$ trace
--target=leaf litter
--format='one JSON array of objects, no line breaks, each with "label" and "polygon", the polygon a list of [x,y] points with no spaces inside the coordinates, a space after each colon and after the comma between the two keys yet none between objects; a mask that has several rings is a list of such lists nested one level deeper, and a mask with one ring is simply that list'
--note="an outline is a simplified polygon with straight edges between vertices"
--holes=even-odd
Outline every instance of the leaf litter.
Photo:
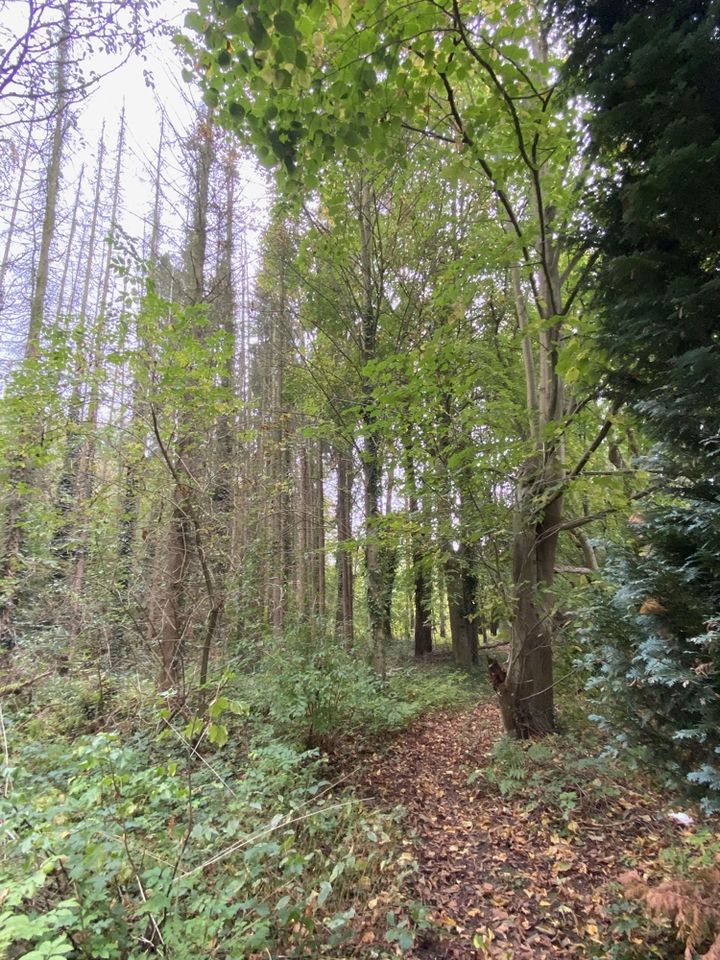
[{"label": "leaf litter", "polygon": [[[619,898],[619,879],[631,867],[653,873],[659,852],[678,840],[679,826],[669,821],[663,798],[652,789],[634,789],[624,781],[622,789],[582,804],[577,813],[562,819],[537,796],[530,804],[527,795],[503,797],[488,776],[494,763],[493,748],[502,734],[497,708],[493,703],[480,703],[468,712],[435,714],[419,721],[397,739],[368,756],[357,785],[381,807],[402,806],[410,832],[406,859],[415,859],[418,871],[409,874],[404,894],[426,906],[432,926],[418,935],[412,948],[395,951],[409,960],[552,960],[609,956],[609,944],[624,935],[614,929],[607,907]],[[363,945],[383,938],[371,932],[377,901],[360,910],[358,920],[365,924],[356,955],[363,955]]]}]

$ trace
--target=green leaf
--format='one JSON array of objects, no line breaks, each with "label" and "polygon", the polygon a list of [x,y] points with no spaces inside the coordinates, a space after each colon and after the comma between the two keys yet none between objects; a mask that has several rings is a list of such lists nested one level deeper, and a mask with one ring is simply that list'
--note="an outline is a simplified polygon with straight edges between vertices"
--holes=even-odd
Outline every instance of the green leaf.
[{"label": "green leaf", "polygon": [[211,723],[208,728],[208,740],[214,745],[218,747],[222,747],[228,742],[229,736],[228,730],[225,725],[217,723]]},{"label": "green leaf", "polygon": [[248,15],[248,31],[251,40],[256,49],[261,50],[268,49],[271,44],[270,38],[260,18],[255,14]]},{"label": "green leaf", "polygon": [[294,64],[296,59],[297,49],[294,38],[290,36],[284,36],[280,38],[278,45],[278,49],[280,56],[280,62],[290,63]]},{"label": "green leaf", "polygon": [[205,21],[201,15],[196,11],[191,11],[186,14],[184,21],[185,27],[200,33],[204,32],[206,26]]},{"label": "green leaf", "polygon": [[276,14],[273,21],[276,29],[278,33],[287,37],[293,37],[295,34],[295,22],[292,14],[288,11],[283,10]]},{"label": "green leaf", "polygon": [[292,78],[289,72],[285,69],[275,70],[273,76],[273,86],[279,89],[286,89],[290,87],[292,82]]}]

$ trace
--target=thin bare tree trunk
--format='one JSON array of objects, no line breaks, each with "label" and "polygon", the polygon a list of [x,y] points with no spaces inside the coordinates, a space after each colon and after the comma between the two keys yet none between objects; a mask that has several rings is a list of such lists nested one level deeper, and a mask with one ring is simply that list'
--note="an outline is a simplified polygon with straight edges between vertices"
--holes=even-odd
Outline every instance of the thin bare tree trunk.
[{"label": "thin bare tree trunk", "polygon": [[[66,90],[69,5],[66,3],[58,46],[56,111],[46,176],[44,216],[34,275],[30,307],[29,324],[24,352],[25,365],[36,363],[40,356],[51,249],[57,221],[57,206],[60,187],[62,158],[68,124]],[[8,490],[2,558],[0,562],[0,646],[10,648],[14,645],[12,621],[18,598],[21,550],[23,541],[23,515],[35,481],[36,448],[43,429],[33,418],[18,425],[15,454],[8,470]]]},{"label": "thin bare tree trunk", "polygon": [[293,326],[290,313],[289,266],[291,236],[288,223],[277,217],[268,231],[268,257],[274,268],[273,293],[265,295],[261,321],[264,327],[264,350],[260,361],[262,380],[262,419],[261,470],[268,487],[267,493],[261,493],[261,503],[265,518],[259,533],[265,567],[259,578],[264,590],[264,618],[274,633],[279,634],[286,623],[291,597],[291,585],[298,574],[296,540],[299,533],[292,514],[293,495],[296,472],[295,422],[285,407],[285,371],[288,360],[288,343]]},{"label": "thin bare tree trunk", "polygon": [[409,445],[407,445],[405,455],[405,472],[408,489],[408,503],[411,525],[411,547],[413,576],[414,628],[414,653],[416,657],[421,658],[432,652],[432,584],[428,562],[427,548],[422,531],[423,513],[419,504],[416,471]]},{"label": "thin bare tree trunk", "polygon": [[77,575],[78,567],[84,564],[81,547],[84,527],[89,522],[83,511],[84,504],[82,450],[87,438],[83,439],[83,415],[84,395],[91,372],[87,367],[85,354],[90,294],[102,191],[105,154],[104,125],[99,142],[95,175],[93,203],[89,230],[88,253],[85,263],[79,318],[76,330],[75,359],[71,397],[68,406],[68,422],[62,468],[57,489],[57,506],[61,521],[53,539],[53,549],[60,563],[56,575],[57,579],[65,577],[69,588],[66,621],[71,649],[76,640],[82,623]]},{"label": "thin bare tree trunk", "polygon": [[[361,458],[364,481],[365,541],[365,557],[367,604],[373,662],[380,674],[385,674],[386,648],[390,637],[386,635],[387,619],[382,613],[386,604],[387,561],[380,539],[382,467],[380,438],[375,418],[371,382],[364,376],[363,383],[362,428],[363,432]],[[359,219],[361,279],[362,285],[361,352],[363,369],[376,356],[378,320],[373,270],[373,227],[375,216],[372,185],[364,180],[360,185]]]},{"label": "thin bare tree trunk", "polygon": [[325,528],[324,505],[323,452],[322,440],[318,440],[314,446],[311,478],[311,523],[310,527],[313,595],[312,612],[315,617],[324,620],[326,608],[325,569]]},{"label": "thin bare tree trunk", "polygon": [[[100,400],[100,387],[103,367],[102,358],[107,322],[107,311],[110,288],[113,233],[117,225],[125,132],[124,109],[120,119],[110,215],[110,234],[106,245],[98,309],[96,313],[92,365],[89,375],[90,383],[90,393],[86,421],[86,432],[78,463],[77,490],[77,509],[80,516],[84,513],[92,491],[97,429]],[[74,568],[72,578],[72,591],[77,603],[81,600],[83,588],[88,547],[88,527],[86,521],[81,528],[74,556]]]},{"label": "thin bare tree trunk", "polygon": [[[118,592],[121,607],[128,604],[131,570],[131,563],[139,512],[138,485],[141,464],[145,457],[149,416],[149,404],[140,383],[135,378],[132,388],[130,435],[139,447],[139,452],[128,454],[124,470],[122,504],[118,540],[119,577]],[[163,550],[165,535],[162,503],[151,531],[148,563],[149,583],[146,612],[147,638],[153,644],[161,633],[163,603]],[[150,239],[147,255],[149,266],[149,284],[155,288],[159,261],[160,227],[165,116],[163,112],[155,159],[153,183],[154,189]],[[136,327],[137,346],[149,354],[142,331]],[[124,634],[119,627],[115,640],[116,651],[120,654]]]},{"label": "thin bare tree trunk", "polygon": [[[462,490],[458,494],[458,504],[454,503],[453,489],[447,463],[449,456],[458,449],[452,430],[452,397],[445,395],[441,415],[441,440],[437,463],[439,487],[437,510],[444,557],[444,584],[446,592],[453,657],[458,665],[469,670],[478,660],[477,578],[475,568],[476,559],[474,551],[463,539],[467,509]],[[458,511],[460,518],[459,530],[456,530],[453,516],[454,508]]]},{"label": "thin bare tree trunk", "polygon": [[4,314],[5,296],[5,280],[15,234],[15,226],[25,183],[29,154],[34,132],[34,120],[37,106],[34,102],[32,113],[30,118],[18,175],[18,180],[8,223],[2,261],[0,265],[0,315]]},{"label": "thin bare tree trunk", "polygon": [[351,521],[352,503],[353,469],[352,453],[347,447],[343,446],[338,449],[337,458],[337,481],[336,526],[338,544],[336,557],[337,581],[336,636],[349,647],[353,643],[354,623],[353,569],[351,540],[352,536],[352,525]]},{"label": "thin bare tree trunk", "polygon": [[85,169],[83,164],[80,171],[72,212],[70,229],[67,242],[67,246],[57,303],[57,321],[61,323],[66,311],[66,302],[65,295],[73,252],[73,247],[77,226],[81,195]]},{"label": "thin bare tree trunk", "polygon": [[58,44],[57,103],[46,180],[44,217],[30,309],[30,319],[25,352],[26,359],[35,358],[39,355],[49,273],[50,254],[57,221],[57,207],[60,189],[62,160],[68,122],[66,89],[67,55],[69,24],[69,3],[64,6],[64,19],[61,38]]}]

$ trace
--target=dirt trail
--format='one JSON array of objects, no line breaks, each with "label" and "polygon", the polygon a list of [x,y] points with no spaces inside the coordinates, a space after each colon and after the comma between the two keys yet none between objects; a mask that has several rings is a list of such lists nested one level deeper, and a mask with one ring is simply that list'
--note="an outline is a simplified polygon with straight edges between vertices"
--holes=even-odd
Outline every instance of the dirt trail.
[{"label": "dirt trail", "polygon": [[612,895],[607,886],[628,868],[630,860],[654,859],[668,830],[666,818],[649,798],[629,790],[599,810],[586,810],[568,827],[541,807],[528,814],[527,800],[504,801],[481,773],[469,778],[471,773],[493,762],[487,755],[501,732],[495,704],[480,704],[470,712],[434,716],[416,725],[384,752],[373,757],[363,778],[363,785],[385,808],[399,804],[406,808],[408,826],[416,831],[415,856],[420,868],[410,894],[428,906],[433,920],[446,935],[434,935],[406,956],[419,960],[538,960],[607,955],[606,947],[611,936],[603,907]]}]

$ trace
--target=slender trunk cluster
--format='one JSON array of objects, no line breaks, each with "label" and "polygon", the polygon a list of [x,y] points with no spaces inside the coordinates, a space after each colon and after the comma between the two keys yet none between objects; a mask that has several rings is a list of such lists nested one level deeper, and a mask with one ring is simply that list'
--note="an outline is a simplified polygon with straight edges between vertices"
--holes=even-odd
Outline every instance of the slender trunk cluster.
[{"label": "slender trunk cluster", "polygon": [[[55,114],[45,174],[44,205],[39,243],[32,281],[28,325],[24,348],[24,372],[35,381],[41,358],[51,250],[55,236],[63,154],[66,146],[68,127],[68,108],[66,92],[68,53],[69,9],[66,5],[65,15],[57,42]],[[8,467],[7,488],[9,492],[5,503],[4,532],[0,565],[0,646],[11,647],[14,641],[13,619],[21,587],[21,556],[24,537],[25,509],[37,479],[37,462],[41,457],[42,427],[29,412],[20,409],[15,429],[14,453]],[[8,235],[3,262],[3,282],[12,238],[12,230]],[[28,152],[26,145],[18,192],[22,189]],[[13,230],[16,214],[14,206],[12,218]]]}]

